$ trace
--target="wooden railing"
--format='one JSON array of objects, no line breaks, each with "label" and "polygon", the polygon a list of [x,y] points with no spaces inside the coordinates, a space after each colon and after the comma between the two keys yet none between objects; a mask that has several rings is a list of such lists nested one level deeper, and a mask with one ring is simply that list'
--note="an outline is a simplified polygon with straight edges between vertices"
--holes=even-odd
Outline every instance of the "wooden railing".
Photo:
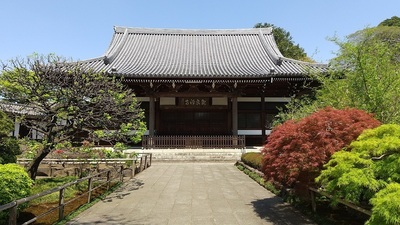
[{"label": "wooden railing", "polygon": [[[319,190],[315,188],[309,187],[310,194],[311,198],[311,203],[312,209],[315,213],[317,209],[316,206],[315,192],[316,193],[332,199],[334,198],[333,196],[321,190]],[[365,214],[369,216],[371,216],[372,212],[369,210],[365,209],[350,202],[340,199],[336,199],[338,202],[348,207]]]},{"label": "wooden railing", "polygon": [[192,135],[184,136],[186,135],[178,136],[174,135],[168,136],[150,136],[146,135],[142,137],[142,147],[146,149],[159,148],[167,149],[170,148],[174,149],[177,148],[187,148],[191,149],[202,148],[231,148],[240,149],[245,148],[245,136],[223,135],[214,136]]},{"label": "wooden railing", "polygon": [[[140,153],[139,157],[137,157],[135,162],[130,168],[126,168],[122,165],[118,166],[118,169],[108,169],[74,181],[57,187],[25,198],[19,199],[4,205],[0,205],[0,212],[2,211],[9,210],[9,225],[17,225],[17,207],[20,205],[56,192],[59,192],[59,198],[58,205],[45,211],[31,219],[22,223],[24,225],[31,224],[43,217],[53,212],[58,210],[58,219],[59,221],[65,218],[65,206],[80,198],[81,198],[87,195],[87,203],[91,202],[93,192],[96,190],[105,186],[109,190],[112,182],[124,182],[124,170],[132,169],[131,177],[132,176],[146,169],[151,166],[152,158],[152,153]],[[64,193],[67,188],[83,182],[87,182],[87,191],[65,202]],[[72,163],[82,163],[82,160],[65,160],[62,159],[58,160],[47,160],[48,164],[55,163]],[[113,159],[113,161],[126,163],[124,162],[128,159]]]}]

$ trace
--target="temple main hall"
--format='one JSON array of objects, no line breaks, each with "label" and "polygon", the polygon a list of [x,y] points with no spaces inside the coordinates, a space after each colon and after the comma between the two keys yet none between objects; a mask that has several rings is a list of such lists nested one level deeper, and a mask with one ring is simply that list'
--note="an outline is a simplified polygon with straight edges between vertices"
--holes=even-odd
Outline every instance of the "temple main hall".
[{"label": "temple main hall", "polygon": [[305,83],[313,83],[308,74],[315,73],[323,73],[327,71],[327,65],[300,61],[288,58],[282,55],[275,41],[271,28],[231,29],[206,30],[202,29],[162,29],[114,27],[114,33],[110,45],[103,56],[82,61],[82,65],[95,71],[121,78],[124,84],[133,89],[144,110],[148,129],[142,143],[144,148],[171,147],[192,147],[201,148],[209,147],[238,146],[238,140],[245,145],[263,145],[266,137],[271,131],[272,122],[279,111],[294,96],[298,96],[306,92]]}]

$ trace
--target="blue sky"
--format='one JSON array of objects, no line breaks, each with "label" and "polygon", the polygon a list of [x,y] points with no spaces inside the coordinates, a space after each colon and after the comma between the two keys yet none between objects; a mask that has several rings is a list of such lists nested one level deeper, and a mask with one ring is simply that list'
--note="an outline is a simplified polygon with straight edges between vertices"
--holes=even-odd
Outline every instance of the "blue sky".
[{"label": "blue sky", "polygon": [[335,35],[341,38],[363,28],[374,26],[385,19],[395,16],[399,16],[400,0],[337,0],[333,1],[317,0],[248,0],[198,0],[194,1],[182,0],[69,0],[62,1],[58,0],[3,0],[0,9],[0,21],[1,25],[0,40],[0,60],[4,61],[17,57],[25,57],[33,53],[46,54],[52,53],[75,60],[81,60],[101,56],[107,49],[113,34],[113,26],[159,28],[216,29],[250,28],[259,22],[267,22],[283,28],[291,33],[294,41],[304,48],[308,55],[319,62],[328,62],[337,50],[336,45],[326,39]]}]

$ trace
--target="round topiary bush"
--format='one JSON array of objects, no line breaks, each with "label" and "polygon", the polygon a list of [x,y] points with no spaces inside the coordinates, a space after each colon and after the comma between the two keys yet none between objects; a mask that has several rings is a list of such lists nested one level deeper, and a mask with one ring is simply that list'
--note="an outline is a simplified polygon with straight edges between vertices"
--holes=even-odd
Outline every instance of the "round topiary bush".
[{"label": "round topiary bush", "polygon": [[250,152],[242,154],[241,159],[242,162],[251,167],[258,170],[261,170],[262,166],[262,154],[259,152]]},{"label": "round topiary bush", "polygon": [[349,109],[339,110],[328,107],[312,114],[298,121],[290,120],[276,127],[268,138],[267,143],[262,149],[263,158],[262,169],[267,179],[283,187],[293,187],[301,182],[305,186],[313,182],[315,178],[319,173],[323,165],[328,162],[332,154],[347,146],[360,135],[363,130],[379,126],[380,122],[371,115],[361,110],[353,109]]},{"label": "round topiary bush", "polygon": [[[30,178],[25,170],[20,166],[16,164],[5,164],[0,166],[0,205],[6,204],[18,199],[25,197],[30,195],[31,185],[32,187],[33,182]],[[0,224],[7,224],[8,218],[8,214],[7,210],[0,212]],[[20,210],[24,207],[23,205],[18,209]]]}]

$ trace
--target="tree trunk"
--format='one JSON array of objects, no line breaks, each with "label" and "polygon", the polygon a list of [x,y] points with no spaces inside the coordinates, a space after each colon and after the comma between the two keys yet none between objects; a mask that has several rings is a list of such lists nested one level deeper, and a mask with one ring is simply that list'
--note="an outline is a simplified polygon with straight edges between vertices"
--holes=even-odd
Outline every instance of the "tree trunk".
[{"label": "tree trunk", "polygon": [[38,169],[39,166],[42,160],[48,155],[50,151],[46,149],[43,149],[40,154],[35,157],[32,161],[28,170],[29,175],[32,180],[35,180],[37,175]]}]

